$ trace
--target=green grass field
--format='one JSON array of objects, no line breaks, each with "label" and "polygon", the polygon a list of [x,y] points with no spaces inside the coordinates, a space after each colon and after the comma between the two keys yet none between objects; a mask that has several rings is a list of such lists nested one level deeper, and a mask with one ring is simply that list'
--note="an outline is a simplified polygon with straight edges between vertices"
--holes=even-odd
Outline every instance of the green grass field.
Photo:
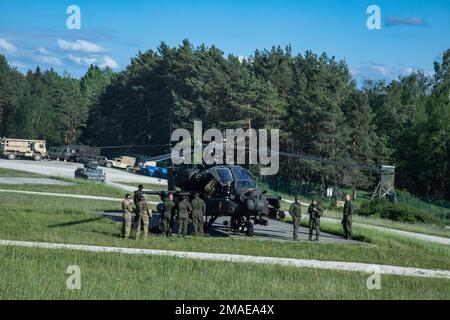
[{"label": "green grass field", "polygon": [[[382,276],[382,290],[368,290],[366,286],[367,275],[359,273],[250,264],[199,261],[179,258],[138,256],[121,254],[106,254],[43,249],[0,247],[0,299],[51,299],[55,298],[70,299],[114,298],[127,299],[300,299],[450,299],[450,280],[392,276]],[[44,196],[0,193],[0,239],[100,245],[126,247],[225,253],[324,260],[360,262],[449,270],[450,264],[450,248],[446,246],[354,227],[354,238],[360,240],[360,244],[330,244],[303,242],[285,242],[247,238],[206,237],[202,238],[168,239],[152,236],[145,241],[123,240],[119,238],[120,224],[96,215],[98,211],[120,210],[120,202],[112,201],[85,200]],[[66,270],[68,265],[79,265],[82,271],[82,289],[78,291],[66,290],[65,283],[67,277]],[[115,193],[107,186],[85,182],[78,184],[73,192],[89,195],[93,187],[98,195],[116,197]],[[322,223],[322,230],[338,234],[343,234],[339,224]]]},{"label": "green grass field", "polygon": [[[450,238],[450,229],[446,228],[445,225],[440,225],[420,223],[415,223],[415,224],[403,222],[398,222],[386,219],[379,218],[375,217],[367,217],[355,215],[353,217],[353,222],[357,222],[370,225],[399,229],[400,230],[414,232]],[[339,219],[342,219],[342,211],[327,209],[323,211],[324,217]],[[287,212],[289,208],[290,204],[283,201],[282,204],[282,209]],[[302,207],[306,215],[307,210],[307,206]],[[286,220],[290,221],[289,214]],[[306,202],[306,200],[302,200],[302,202]]]},{"label": "green grass field", "polygon": [[[366,284],[368,275],[357,273],[250,264],[215,262],[166,257],[137,256],[121,254],[88,253],[71,251],[0,247],[0,254],[2,258],[0,276],[0,299],[178,299],[182,300],[197,299],[324,299],[448,299],[450,295],[450,280],[417,278],[396,276],[381,276],[381,290],[368,290]],[[76,265],[80,267],[81,290],[68,290],[65,282],[69,276],[66,272],[69,265]]]},{"label": "green grass field", "polygon": [[[397,198],[398,202],[401,204],[411,208],[420,209],[431,214],[442,221],[442,222],[450,226],[450,220],[447,218],[450,213],[450,203],[447,201],[425,201],[418,198],[404,190],[396,190]],[[273,188],[269,187],[275,185],[273,183],[269,185],[267,182],[262,181],[263,179],[259,179],[259,185],[262,189],[266,189],[269,193],[281,195],[283,199],[293,200],[295,194],[286,192],[286,186],[277,192]],[[352,200],[355,208],[359,208],[362,202],[371,199],[372,191],[361,190],[357,190],[357,198]],[[335,200],[332,198],[327,198],[319,197],[324,207],[332,207]],[[307,195],[302,195],[302,200],[309,203],[314,195],[309,194]],[[339,190],[343,194],[347,193],[352,195],[352,189],[344,188]]]},{"label": "green grass field", "polygon": [[[28,185],[4,185],[0,184],[0,189],[59,193],[63,193],[121,198],[124,196],[124,191],[115,187],[83,180],[58,177],[48,177],[55,179],[68,182],[75,183],[75,186]],[[358,222],[366,224],[392,228],[407,231],[446,237],[450,239],[450,229],[446,228],[442,225],[424,224],[418,223],[414,224],[391,221],[392,220],[370,217],[370,218],[354,215],[354,222]],[[47,177],[43,175],[28,173],[21,171],[0,168],[0,177]],[[325,217],[335,218],[340,219],[342,214],[340,211],[327,209],[325,212]],[[165,190],[164,186],[152,184],[145,184],[145,189],[156,190]],[[159,201],[159,196],[148,196],[148,200],[153,201]],[[289,207],[288,203],[282,201],[282,209],[287,211]],[[138,183],[121,183],[128,186],[137,187]],[[293,196],[284,195],[284,199],[293,200]],[[309,202],[309,198],[302,198],[302,202]],[[306,213],[307,207],[304,207]]]},{"label": "green grass field", "polygon": [[[440,268],[447,269],[450,264],[450,251],[448,247],[436,244],[385,234],[380,234],[375,231],[355,228],[354,233],[355,238],[364,241],[360,244],[329,244],[302,242],[284,242],[265,240],[257,240],[245,237],[239,238],[224,238],[210,237],[200,238],[190,237],[183,239],[174,238],[170,240],[154,236],[146,241],[124,241],[119,238],[120,225],[106,218],[100,218],[93,212],[113,210],[119,210],[120,203],[100,201],[72,199],[68,198],[62,204],[60,198],[38,196],[16,195],[12,197],[0,194],[1,209],[0,222],[0,234],[2,239],[19,240],[28,240],[67,243],[88,244],[133,247],[229,253],[326,260],[349,261],[373,263],[379,263],[429,268]],[[321,229],[337,234],[342,234],[341,228],[337,225],[324,223]]]},{"label": "green grass field", "polygon": [[1,168],[0,169],[0,177],[25,177],[30,178],[35,177],[39,178],[40,177],[45,177],[44,175],[36,174],[37,173],[32,173],[16,170]]}]

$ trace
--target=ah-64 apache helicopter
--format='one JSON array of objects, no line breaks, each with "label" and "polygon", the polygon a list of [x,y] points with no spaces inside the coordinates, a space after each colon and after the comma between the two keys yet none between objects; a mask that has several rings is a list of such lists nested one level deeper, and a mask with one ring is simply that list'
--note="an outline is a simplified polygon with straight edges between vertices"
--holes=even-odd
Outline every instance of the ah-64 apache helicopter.
[{"label": "ah-64 apache helicopter", "polygon": [[[164,200],[171,192],[176,202],[182,196],[193,197],[197,191],[206,204],[206,217],[205,228],[208,232],[218,217],[230,217],[230,227],[235,232],[242,232],[251,237],[254,233],[253,224],[268,225],[268,220],[264,217],[269,216],[279,219],[284,219],[285,213],[280,210],[281,204],[281,196],[269,195],[259,188],[255,180],[247,169],[238,165],[215,165],[209,166],[203,165],[182,165],[174,170],[169,170],[168,191],[144,191],[144,193],[158,195]],[[162,213],[162,203],[157,206],[158,211]],[[158,156],[159,161],[166,158]],[[226,226],[229,221],[225,221]]]},{"label": "ah-64 apache helicopter", "polygon": [[[162,155],[148,159],[158,161],[169,160],[170,164],[168,182],[168,190],[160,191],[143,190],[145,194],[158,195],[163,201],[168,197],[169,193],[173,194],[175,203],[183,196],[191,198],[198,192],[206,204],[206,219],[204,227],[206,231],[210,230],[217,218],[222,217],[230,217],[230,226],[233,232],[242,232],[249,236],[254,234],[254,224],[268,226],[268,216],[280,220],[284,219],[286,215],[281,209],[281,197],[276,195],[270,195],[259,188],[255,180],[247,169],[239,165],[229,164],[208,165],[204,164],[190,165],[183,164],[175,168],[171,161],[172,153]],[[389,191],[394,191],[393,167],[389,167],[389,184],[383,183],[383,167],[389,166],[371,166],[357,163],[351,160],[331,160],[316,156],[295,153],[279,152],[279,155],[288,157],[320,162],[329,165],[363,169],[381,173],[381,180],[373,196],[383,197]],[[163,205],[161,202],[157,207],[158,212],[162,213]],[[228,225],[228,221],[224,221],[224,225]],[[378,195],[381,191],[385,192]]]}]

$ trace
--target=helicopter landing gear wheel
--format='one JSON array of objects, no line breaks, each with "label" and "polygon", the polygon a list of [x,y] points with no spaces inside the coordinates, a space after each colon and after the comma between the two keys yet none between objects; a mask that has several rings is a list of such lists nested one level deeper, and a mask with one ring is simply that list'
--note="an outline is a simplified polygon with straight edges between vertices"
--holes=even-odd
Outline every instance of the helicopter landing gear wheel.
[{"label": "helicopter landing gear wheel", "polygon": [[246,229],[248,222],[245,221],[243,217],[239,216],[235,217],[231,217],[230,224],[230,226],[231,230],[235,233],[241,233],[246,231]]},{"label": "helicopter landing gear wheel", "polygon": [[252,237],[254,234],[254,227],[252,223],[250,222],[248,222],[246,226],[246,230],[245,232],[246,236]]},{"label": "helicopter landing gear wheel", "polygon": [[277,210],[276,216],[275,216],[277,220],[279,220],[280,221],[285,219],[286,215],[284,211],[279,210],[278,212]]},{"label": "helicopter landing gear wheel", "polygon": [[212,226],[216,220],[219,216],[212,216],[207,223],[205,220],[206,228],[205,232],[207,233],[210,233],[212,229]]}]

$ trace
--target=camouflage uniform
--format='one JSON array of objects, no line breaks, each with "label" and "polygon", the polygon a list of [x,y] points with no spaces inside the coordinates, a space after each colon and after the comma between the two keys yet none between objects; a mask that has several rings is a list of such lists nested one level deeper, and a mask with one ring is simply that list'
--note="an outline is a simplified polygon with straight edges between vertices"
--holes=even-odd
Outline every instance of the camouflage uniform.
[{"label": "camouflage uniform", "polygon": [[206,211],[206,205],[204,201],[200,198],[199,197],[195,197],[191,202],[192,210],[192,215],[193,231],[194,235],[203,235],[203,217]]},{"label": "camouflage uniform", "polygon": [[289,213],[292,217],[293,221],[293,239],[296,240],[298,239],[298,231],[300,223],[301,217],[301,205],[299,202],[296,202],[292,203],[289,209]]},{"label": "camouflage uniform", "polygon": [[351,239],[352,233],[352,217],[353,211],[352,202],[347,200],[344,204],[343,215],[342,223],[344,231],[345,238],[347,239]]},{"label": "camouflage uniform", "polygon": [[316,232],[316,238],[315,240],[319,241],[320,233],[320,218],[322,214],[322,210],[319,206],[319,205],[310,204],[309,209],[308,207],[308,212],[310,216],[309,225],[309,240],[312,240],[313,231],[315,228]]},{"label": "camouflage uniform", "polygon": [[134,196],[133,200],[135,205],[135,209],[136,217],[139,213],[140,206],[139,203],[142,199],[143,195],[142,190],[139,190],[139,189],[134,192]]},{"label": "camouflage uniform", "polygon": [[189,213],[193,211],[191,205],[187,199],[183,199],[183,200],[179,202],[178,207],[178,236],[182,236],[180,235],[186,236],[189,222]]},{"label": "camouflage uniform", "polygon": [[174,201],[167,199],[166,199],[163,204],[162,222],[163,226],[163,233],[166,237],[171,235],[171,227],[172,213],[176,205]]},{"label": "camouflage uniform", "polygon": [[145,197],[142,196],[141,200],[138,204],[139,209],[139,213],[136,217],[136,239],[139,239],[141,231],[141,227],[143,227],[143,239],[146,239],[148,235],[149,221],[151,217],[152,213],[145,198]]},{"label": "camouflage uniform", "polygon": [[126,199],[122,201],[123,221],[121,234],[122,238],[127,239],[128,239],[131,232],[132,218],[132,204],[130,200]]}]

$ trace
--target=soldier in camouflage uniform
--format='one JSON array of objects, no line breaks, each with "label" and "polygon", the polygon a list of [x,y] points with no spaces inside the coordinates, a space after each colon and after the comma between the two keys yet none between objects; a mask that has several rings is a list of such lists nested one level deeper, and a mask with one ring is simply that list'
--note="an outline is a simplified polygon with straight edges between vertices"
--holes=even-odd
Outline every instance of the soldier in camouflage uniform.
[{"label": "soldier in camouflage uniform", "polygon": [[193,210],[191,205],[188,200],[186,196],[182,196],[182,200],[178,203],[178,214],[177,219],[178,217],[178,236],[186,236],[189,222],[189,215]]},{"label": "soldier in camouflage uniform", "polygon": [[139,185],[138,186],[138,190],[134,191],[134,194],[133,201],[135,205],[135,216],[134,227],[135,227],[137,222],[137,218],[139,214],[140,205],[139,202],[141,201],[143,193],[143,185],[141,184]]},{"label": "soldier in camouflage uniform", "polygon": [[199,197],[199,193],[195,193],[194,198],[191,202],[192,210],[192,215],[193,233],[195,236],[199,235],[203,236],[203,216],[205,215],[206,209],[206,205],[204,201]]},{"label": "soldier in camouflage uniform", "polygon": [[342,223],[344,231],[345,239],[350,240],[352,235],[352,219],[353,209],[350,195],[346,193],[343,214],[343,218],[341,223]]},{"label": "soldier in camouflage uniform", "polygon": [[174,201],[173,200],[173,194],[169,192],[168,198],[164,201],[163,206],[163,211],[161,221],[163,225],[163,234],[167,237],[171,236],[171,229],[172,215],[175,209],[176,205]]},{"label": "soldier in camouflage uniform", "polygon": [[322,215],[322,210],[318,204],[317,200],[313,199],[308,209],[308,212],[310,216],[309,225],[309,240],[312,241],[313,230],[315,229],[316,231],[316,236],[315,241],[319,241],[320,233],[320,218]]},{"label": "soldier in camouflage uniform", "polygon": [[298,240],[298,231],[300,223],[301,217],[301,211],[300,196],[296,196],[295,198],[295,202],[291,204],[290,208],[289,209],[289,213],[292,217],[293,221],[293,238],[294,240]]},{"label": "soldier in camouflage uniform", "polygon": [[121,234],[121,238],[128,239],[131,232],[132,218],[132,207],[131,196],[129,193],[125,195],[125,198],[122,203],[123,221]]},{"label": "soldier in camouflage uniform", "polygon": [[136,240],[138,240],[140,236],[141,230],[141,226],[143,229],[143,237],[144,241],[147,238],[148,234],[149,222],[151,218],[152,212],[150,208],[149,209],[148,204],[144,195],[142,194],[140,200],[138,204],[139,208],[139,214],[136,218]]}]

